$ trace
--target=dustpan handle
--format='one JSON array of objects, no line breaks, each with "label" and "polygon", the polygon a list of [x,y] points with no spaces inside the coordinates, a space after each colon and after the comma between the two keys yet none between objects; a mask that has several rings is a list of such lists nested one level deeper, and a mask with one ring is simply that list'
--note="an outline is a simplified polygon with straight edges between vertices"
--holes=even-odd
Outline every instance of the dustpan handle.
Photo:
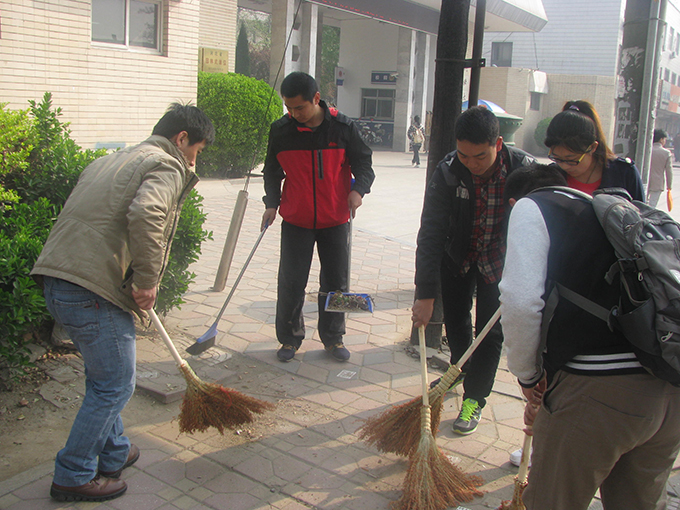
[{"label": "dustpan handle", "polygon": [[351,269],[352,247],[352,242],[353,222],[352,213],[350,209],[349,227],[348,244],[348,250],[347,273],[347,292],[351,291],[350,290]]},{"label": "dustpan handle", "polygon": [[181,357],[176,348],[174,344],[167,333],[164,327],[156,313],[153,309],[149,309],[148,312],[152,321],[172,355],[176,362],[180,367],[187,363]]},{"label": "dustpan handle", "polygon": [[[531,456],[532,438],[533,436],[525,433],[522,455],[517,478],[520,483],[526,483],[528,475],[529,461]],[[531,426],[526,428],[531,429]]]}]

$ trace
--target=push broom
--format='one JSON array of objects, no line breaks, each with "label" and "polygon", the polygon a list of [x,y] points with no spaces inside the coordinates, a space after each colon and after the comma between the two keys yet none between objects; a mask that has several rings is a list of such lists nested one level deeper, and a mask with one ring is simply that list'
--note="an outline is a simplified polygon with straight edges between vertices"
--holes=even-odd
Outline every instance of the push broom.
[{"label": "push broom", "polygon": [[416,449],[410,459],[401,498],[392,505],[392,510],[443,510],[452,506],[456,506],[460,503],[471,501],[476,496],[482,496],[481,492],[476,488],[484,483],[480,477],[467,475],[451,462],[438,447],[432,431],[428,393],[426,350],[425,341],[425,331],[422,325],[419,329],[422,389],[421,424],[420,439]]},{"label": "push broom", "polygon": [[[423,403],[422,397],[417,397],[406,403],[390,408],[375,417],[369,418],[366,422],[358,431],[359,438],[376,447],[380,451],[409,457],[418,446],[421,437],[420,416]],[[443,398],[446,392],[459,375],[463,366],[500,317],[500,309],[498,309],[456,364],[451,365],[440,381],[428,394],[432,409],[431,414],[431,427],[432,433],[436,433],[438,429],[443,405]],[[421,361],[425,355],[421,349]]]},{"label": "push broom", "polygon": [[253,413],[259,414],[274,408],[273,404],[245,395],[235,390],[227,388],[217,384],[204,382],[197,376],[186,361],[181,358],[175,346],[154,310],[150,308],[148,312],[155,326],[172,355],[186,381],[187,387],[181,406],[179,418],[179,431],[191,434],[197,431],[202,432],[213,426],[223,435],[225,427],[231,429],[254,421]]}]

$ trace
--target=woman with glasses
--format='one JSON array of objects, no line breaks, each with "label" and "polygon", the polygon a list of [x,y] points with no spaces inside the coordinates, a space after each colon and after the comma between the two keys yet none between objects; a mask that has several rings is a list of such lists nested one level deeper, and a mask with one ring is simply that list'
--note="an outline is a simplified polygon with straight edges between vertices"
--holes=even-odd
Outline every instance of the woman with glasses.
[{"label": "woman with glasses", "polygon": [[644,201],[643,187],[639,172],[634,163],[629,158],[617,158],[607,145],[598,115],[593,106],[587,100],[567,101],[562,111],[553,118],[547,130],[545,144],[550,149],[548,157],[564,172],[569,186],[592,195],[596,189],[618,187],[626,189],[634,200]]}]

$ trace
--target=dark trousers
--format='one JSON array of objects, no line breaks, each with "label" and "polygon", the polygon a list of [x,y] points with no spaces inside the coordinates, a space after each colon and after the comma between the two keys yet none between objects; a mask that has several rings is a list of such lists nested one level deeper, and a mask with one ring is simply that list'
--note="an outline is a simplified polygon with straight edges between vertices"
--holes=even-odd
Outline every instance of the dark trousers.
[{"label": "dark trousers", "polygon": [[299,348],[305,336],[304,318],[302,311],[305,299],[305,291],[308,280],[315,244],[316,244],[321,267],[320,276],[320,293],[318,297],[319,318],[318,323],[319,334],[324,346],[331,347],[341,341],[345,331],[345,313],[324,311],[327,291],[347,291],[347,274],[349,253],[348,246],[349,223],[323,229],[309,229],[298,227],[284,221],[281,230],[281,250],[278,277],[278,290],[276,316],[276,328],[277,338],[281,344],[294,346]]},{"label": "dark trousers", "polygon": [[[442,288],[442,300],[447,337],[451,353],[451,364],[457,363],[472,342],[472,323],[471,312],[475,288],[477,289],[475,331],[480,333],[499,305],[499,296],[498,283],[485,283],[476,266],[472,267],[466,274],[462,275],[448,267],[447,263],[443,261],[441,270]],[[464,381],[464,398],[476,399],[483,408],[492,389],[501,353],[503,337],[499,320],[461,369],[466,375]]]},{"label": "dark trousers", "polygon": [[412,160],[412,164],[420,164],[420,161],[419,152],[421,148],[422,144],[412,143],[413,156]]}]

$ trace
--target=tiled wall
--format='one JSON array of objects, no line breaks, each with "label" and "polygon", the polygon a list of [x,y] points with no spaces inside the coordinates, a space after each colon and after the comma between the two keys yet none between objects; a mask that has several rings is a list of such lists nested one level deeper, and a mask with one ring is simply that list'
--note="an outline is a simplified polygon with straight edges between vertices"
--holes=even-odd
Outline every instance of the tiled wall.
[{"label": "tiled wall", "polygon": [[99,143],[123,143],[129,145],[145,139],[171,101],[195,101],[199,43],[202,39],[201,32],[202,9],[211,10],[208,34],[222,30],[223,46],[211,35],[205,35],[211,47],[233,48],[235,44],[236,0],[164,0],[162,17],[163,43],[161,54],[115,48],[91,42],[91,2],[87,0],[16,0],[3,3],[0,13],[0,102],[9,104],[9,108],[27,108],[29,99],[39,100],[46,91],[52,92],[54,105],[63,108],[62,120],[71,122],[72,137],[83,147],[93,147]]}]

